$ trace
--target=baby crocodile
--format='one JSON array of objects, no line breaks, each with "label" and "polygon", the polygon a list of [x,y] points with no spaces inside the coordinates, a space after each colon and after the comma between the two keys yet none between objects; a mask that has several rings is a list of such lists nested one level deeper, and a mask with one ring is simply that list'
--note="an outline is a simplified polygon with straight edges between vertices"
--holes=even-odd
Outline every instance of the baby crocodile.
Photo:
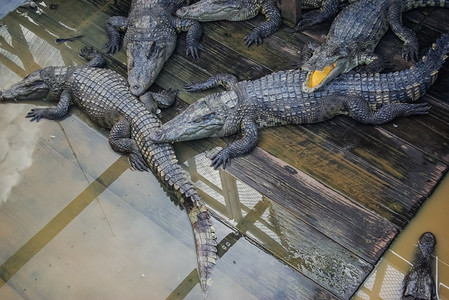
[{"label": "baby crocodile", "polygon": [[369,64],[370,73],[382,70],[385,64],[374,52],[376,46],[389,27],[404,43],[402,55],[406,60],[417,60],[418,50],[418,40],[412,30],[403,26],[401,19],[403,12],[419,7],[434,6],[449,7],[449,0],[434,1],[412,0],[361,0],[348,6],[339,13],[332,24],[325,42],[315,49],[312,56],[303,64],[302,69],[307,71],[307,78],[302,85],[305,92],[312,92],[322,87],[340,74],[345,73],[362,64]]},{"label": "baby crocodile", "polygon": [[[340,114],[345,114],[361,123],[378,124],[390,121],[397,117],[418,114],[426,114],[429,108],[426,104],[399,103],[416,100],[422,96],[434,81],[449,49],[449,33],[442,36],[424,58],[415,67],[398,72],[385,74],[344,74],[318,92],[308,93],[302,91],[302,85],[306,78],[306,73],[298,70],[280,71],[252,81],[238,81],[234,76],[224,74],[216,75],[205,82],[189,85],[188,89],[193,91],[206,89],[221,84],[226,87],[226,91],[209,95],[195,102],[184,111],[155,131],[151,138],[155,142],[172,142],[198,139],[208,137],[223,137],[242,131],[242,138],[233,142],[213,157],[212,165],[217,168],[221,165],[226,166],[232,158],[248,153],[257,145],[259,127],[289,124],[306,124],[324,121]],[[369,105],[379,107],[378,111],[371,109]]]},{"label": "baby crocodile", "polygon": [[33,120],[38,121],[42,118],[53,120],[61,119],[66,115],[71,105],[77,105],[93,122],[102,127],[110,129],[109,137],[109,143],[114,150],[121,153],[128,153],[130,161],[132,167],[141,170],[151,169],[161,182],[174,191],[187,211],[193,230],[195,240],[201,286],[204,290],[210,282],[209,278],[216,259],[217,243],[209,212],[201,200],[187,172],[178,164],[172,145],[165,143],[153,143],[149,138],[150,133],[161,126],[160,120],[153,114],[133,95],[129,91],[126,79],[116,72],[111,70],[92,67],[100,62],[97,57],[84,67],[48,67],[34,72],[0,94],[0,101],[8,101],[44,99],[51,101],[59,101],[55,107],[32,109],[27,116]]},{"label": "baby crocodile", "polygon": [[183,31],[187,31],[187,46],[186,55],[190,54],[196,59],[199,55],[199,51],[203,49],[199,41],[202,34],[202,30],[200,24],[196,21],[190,20],[186,20],[173,16],[174,12],[186,3],[182,0],[133,0],[128,17],[116,16],[109,18],[105,27],[106,33],[109,39],[108,43],[106,44],[107,52],[113,54],[118,51],[120,42],[120,35],[119,31],[126,31],[123,42],[126,52],[128,60],[128,80],[132,94],[138,96],[142,95],[154,82],[166,61],[170,58],[176,46],[177,40],[177,32]]},{"label": "baby crocodile", "polygon": [[418,247],[413,266],[404,279],[403,296],[407,299],[415,299],[430,300],[434,299],[435,293],[435,287],[432,275],[432,254],[435,248],[436,242],[435,236],[431,232],[426,232],[419,237]]}]

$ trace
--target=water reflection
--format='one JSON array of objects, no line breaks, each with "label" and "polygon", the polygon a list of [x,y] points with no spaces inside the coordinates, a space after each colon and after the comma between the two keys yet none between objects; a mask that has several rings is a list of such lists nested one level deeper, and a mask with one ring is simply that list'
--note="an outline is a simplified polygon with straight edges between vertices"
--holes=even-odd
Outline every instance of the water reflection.
[{"label": "water reflection", "polygon": [[434,259],[435,259],[433,267],[435,284],[440,299],[449,299],[449,253],[447,250],[449,246],[449,239],[447,213],[449,202],[449,178],[446,174],[446,176],[429,199],[422,206],[414,218],[399,235],[384,255],[374,271],[366,280],[354,298],[358,300],[381,299],[401,299],[402,283],[405,276],[409,271],[411,266],[419,237],[424,232],[429,231],[434,233],[437,241]]},{"label": "water reflection", "polygon": [[[325,287],[338,295],[344,295],[349,297],[348,291],[357,288],[359,279],[364,277],[365,270],[359,266],[370,267],[354,256],[347,253],[342,247],[329,242],[328,238],[300,220],[285,208],[267,198],[254,189],[222,169],[216,170],[210,167],[210,157],[220,149],[215,148],[210,151],[198,154],[188,159],[185,163],[196,185],[202,192],[202,196],[221,220],[229,225],[238,229],[240,234],[249,239],[259,247],[270,253],[314,281],[324,283]],[[221,242],[219,250],[226,252],[231,245]]]},{"label": "water reflection", "polygon": [[38,126],[31,125],[23,121],[23,112],[27,110],[28,105],[21,105],[13,106],[11,105],[6,107],[2,107],[2,111],[0,121],[0,128],[2,128],[2,132],[0,136],[0,168],[2,171],[2,176],[0,176],[0,204],[6,201],[11,193],[11,189],[21,181],[23,171],[31,165],[33,153],[36,147],[37,141],[35,137],[39,135],[41,131]]},{"label": "water reflection", "polygon": [[[1,160],[3,172],[12,176],[2,176],[2,201],[8,200],[0,208],[0,298],[16,299],[32,297],[38,299],[85,298],[86,297],[140,299],[149,295],[157,299],[168,297],[197,299],[202,296],[195,269],[196,263],[194,246],[187,216],[169,201],[169,197],[151,174],[130,172],[125,158],[119,156],[111,150],[103,133],[85,124],[78,114],[57,122],[45,120],[36,125],[23,118],[31,105],[2,104],[0,112],[1,120]],[[296,299],[299,282],[303,282],[308,293],[329,294],[322,289],[314,290],[311,280],[296,272],[253,244],[259,239],[269,244],[280,244],[279,235],[275,234],[269,220],[271,202],[226,172],[212,170],[209,166],[209,158],[199,154],[186,162],[202,194],[219,219],[236,227],[239,233],[215,220],[219,242],[219,257],[215,281],[209,296],[218,299],[241,297],[248,299],[272,298],[281,295]],[[81,41],[59,45],[54,42],[56,37],[65,36],[75,28],[70,23],[50,22],[46,16],[45,5],[40,15],[33,11],[18,10],[4,18],[0,31],[0,89],[7,87],[34,70],[51,65],[75,65],[79,63],[77,48],[81,48]],[[73,20],[80,14],[88,20],[105,19],[105,14],[95,14],[93,9],[86,6],[76,13],[65,14]],[[268,266],[274,273],[265,273]],[[59,12],[64,13],[62,2]],[[252,242],[242,238],[245,234]]]}]

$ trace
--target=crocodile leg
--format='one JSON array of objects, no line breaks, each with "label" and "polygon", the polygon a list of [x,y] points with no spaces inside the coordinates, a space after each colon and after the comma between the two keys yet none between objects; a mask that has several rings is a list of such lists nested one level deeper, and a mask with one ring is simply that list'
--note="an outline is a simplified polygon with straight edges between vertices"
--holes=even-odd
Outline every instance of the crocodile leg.
[{"label": "crocodile leg", "polygon": [[333,17],[337,14],[339,1],[337,0],[324,0],[319,10],[310,11],[302,16],[300,20],[295,27],[295,30],[299,32],[307,29],[314,25],[321,23]]},{"label": "crocodile leg", "polygon": [[387,64],[386,60],[380,56],[374,53],[364,53],[360,55],[360,60],[361,64],[355,68],[355,71],[359,73],[371,73],[375,74],[380,72],[386,68]]},{"label": "crocodile leg", "polygon": [[383,105],[377,110],[370,109],[367,102],[361,97],[354,96],[350,97],[345,96],[341,96],[340,100],[344,104],[344,109],[349,114],[347,115],[359,122],[367,124],[382,124],[391,121],[397,117],[403,116],[403,117],[416,114],[427,114],[430,107],[425,103],[412,104],[408,103],[395,103]]},{"label": "crocodile leg", "polygon": [[61,119],[66,116],[71,102],[71,93],[65,89],[61,94],[60,99],[57,106],[49,108],[37,108],[31,109],[26,116],[26,118],[31,118],[30,122],[34,121],[38,122],[42,118],[52,120],[56,120]]},{"label": "crocodile leg", "polygon": [[315,42],[307,42],[303,47],[299,55],[298,61],[297,59],[294,63],[295,70],[296,69],[301,69],[301,68],[313,54],[319,47],[320,46],[319,43]]},{"label": "crocodile leg", "polygon": [[402,57],[407,61],[411,60],[415,62],[418,60],[418,50],[419,46],[418,39],[415,34],[412,30],[402,25],[402,16],[401,3],[396,2],[391,5],[388,9],[388,13],[389,23],[392,30],[404,43],[402,53]]},{"label": "crocodile leg", "polygon": [[140,96],[139,98],[140,102],[141,102],[145,105],[146,109],[153,113],[157,113],[158,107],[161,108],[166,108],[170,106],[175,102],[176,98],[177,92],[168,91],[164,91],[159,93],[148,91],[147,92]]},{"label": "crocodile leg", "polygon": [[256,123],[250,118],[247,117],[242,120],[241,128],[242,134],[242,138],[231,143],[212,158],[212,165],[216,170],[221,165],[223,165],[223,169],[231,163],[231,158],[237,157],[245,154],[249,152],[255,148],[257,144],[258,138],[258,131]]},{"label": "crocodile leg", "polygon": [[118,16],[114,16],[110,18],[109,18],[105,26],[105,31],[107,36],[109,40],[105,45],[106,51],[109,54],[113,54],[117,52],[118,52],[120,45],[120,35],[119,30],[122,31],[126,31],[127,25],[127,19],[126,17]]},{"label": "crocodile leg", "polygon": [[172,105],[176,101],[176,97],[178,92],[179,91],[170,89],[167,91],[163,90],[163,91],[156,93],[152,92],[148,92],[151,96],[159,108],[166,108]]},{"label": "crocodile leg", "polygon": [[220,86],[220,85],[227,89],[229,89],[232,85],[237,83],[238,81],[237,77],[231,74],[224,73],[220,73],[210,77],[205,81],[204,82],[192,83],[185,85],[186,90],[190,92],[201,91],[202,91],[215,87]]},{"label": "crocodile leg", "polygon": [[281,17],[280,13],[273,1],[265,1],[261,6],[260,12],[266,17],[266,21],[262,23],[258,26],[248,35],[243,38],[247,47],[250,47],[254,42],[257,46],[262,43],[262,38],[269,36],[276,32],[280,26],[281,22]]},{"label": "crocodile leg", "polygon": [[120,153],[129,154],[129,158],[130,164],[132,168],[141,171],[149,171],[146,161],[143,157],[135,141],[130,138],[131,134],[131,127],[129,123],[125,118],[121,117],[118,122],[113,125],[110,131],[108,139],[110,145],[113,150]]},{"label": "crocodile leg", "polygon": [[92,47],[85,47],[80,51],[79,55],[88,61],[85,65],[87,67],[102,67],[106,65],[106,62],[103,56],[97,51]]},{"label": "crocodile leg", "polygon": [[204,51],[204,47],[200,43],[200,39],[202,35],[202,28],[198,21],[193,20],[189,20],[176,17],[173,17],[172,22],[173,27],[179,32],[183,31],[187,31],[187,35],[186,40],[187,44],[186,55],[191,54],[194,59],[199,58],[200,51]]}]

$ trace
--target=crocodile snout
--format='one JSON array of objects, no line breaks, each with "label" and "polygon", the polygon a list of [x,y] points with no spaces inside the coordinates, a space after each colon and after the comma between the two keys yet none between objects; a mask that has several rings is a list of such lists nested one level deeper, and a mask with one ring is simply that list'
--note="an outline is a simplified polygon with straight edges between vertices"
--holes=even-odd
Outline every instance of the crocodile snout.
[{"label": "crocodile snout", "polygon": [[156,130],[151,134],[150,138],[153,142],[158,143],[159,143],[163,142],[164,136],[164,132],[163,134],[162,130]]},{"label": "crocodile snout", "polygon": [[3,99],[3,94],[1,90],[0,93],[0,103]]},{"label": "crocodile snout", "polygon": [[137,97],[142,95],[145,91],[145,89],[143,85],[135,84],[134,84],[130,86],[130,91],[133,95],[137,96]]},{"label": "crocodile snout", "polygon": [[176,16],[179,17],[185,17],[187,13],[187,9],[184,7],[180,8],[176,11]]}]

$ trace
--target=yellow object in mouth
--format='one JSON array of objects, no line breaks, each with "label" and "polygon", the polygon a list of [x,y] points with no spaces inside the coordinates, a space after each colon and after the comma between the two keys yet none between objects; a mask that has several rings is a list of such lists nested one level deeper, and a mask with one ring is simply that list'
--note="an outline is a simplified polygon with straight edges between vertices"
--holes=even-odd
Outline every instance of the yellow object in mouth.
[{"label": "yellow object in mouth", "polygon": [[313,72],[310,76],[308,82],[308,87],[311,88],[315,87],[316,86],[322,82],[324,78],[326,78],[329,73],[336,67],[336,63],[333,63],[332,65],[324,67],[322,71],[313,71]]}]

